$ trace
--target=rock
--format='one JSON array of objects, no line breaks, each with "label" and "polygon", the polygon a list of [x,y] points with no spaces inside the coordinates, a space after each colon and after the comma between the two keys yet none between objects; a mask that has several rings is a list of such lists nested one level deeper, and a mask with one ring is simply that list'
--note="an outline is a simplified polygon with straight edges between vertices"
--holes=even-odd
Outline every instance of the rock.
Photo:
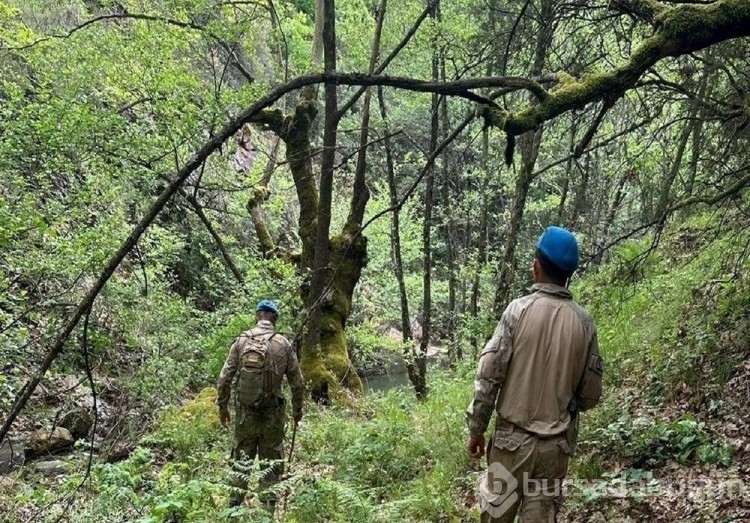
[{"label": "rock", "polygon": [[52,453],[61,450],[72,447],[74,440],[69,430],[63,427],[57,426],[54,430],[44,429],[40,429],[34,432],[29,439],[26,448],[26,457],[30,458]]},{"label": "rock", "polygon": [[79,393],[81,381],[73,376],[66,375],[62,376],[57,376],[44,380],[37,389],[42,391],[42,395],[41,400],[48,405],[59,405],[63,400],[76,397]]},{"label": "rock", "polygon": [[0,475],[8,473],[23,465],[25,461],[24,442],[19,440],[10,440],[6,438],[0,445]]},{"label": "rock", "polygon": [[93,417],[88,410],[81,408],[76,408],[64,414],[59,422],[60,426],[69,430],[74,439],[83,439],[87,437],[93,425]]},{"label": "rock", "polygon": [[114,463],[126,459],[135,448],[135,444],[124,442],[119,442],[105,451],[101,461],[105,463]]},{"label": "rock", "polygon": [[64,462],[59,460],[53,460],[49,461],[41,461],[32,463],[29,467],[32,471],[40,473],[46,476],[53,476],[65,474],[67,472]]}]

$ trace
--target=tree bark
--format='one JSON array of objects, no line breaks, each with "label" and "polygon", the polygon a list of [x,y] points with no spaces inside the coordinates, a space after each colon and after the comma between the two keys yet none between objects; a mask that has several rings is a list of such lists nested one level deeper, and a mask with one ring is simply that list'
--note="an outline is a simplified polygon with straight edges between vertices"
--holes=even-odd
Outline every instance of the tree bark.
[{"label": "tree bark", "polygon": [[483,129],[482,145],[481,166],[483,178],[480,190],[480,199],[481,203],[479,227],[477,233],[477,260],[472,282],[470,302],[470,314],[474,321],[474,327],[472,328],[471,345],[473,349],[473,358],[476,359],[479,347],[479,342],[476,330],[479,311],[480,283],[481,273],[487,262],[487,237],[488,217],[489,213],[488,204],[488,188],[490,177],[488,170],[489,144],[489,129]]},{"label": "tree bark", "polygon": [[[369,133],[372,92],[368,86],[365,91],[362,113],[360,136],[352,198],[349,214],[347,218],[345,229],[350,235],[358,232],[362,224],[366,205],[369,200],[370,193],[366,182],[367,164],[367,146],[369,138]],[[367,74],[372,75],[377,67],[380,51],[380,43],[387,2],[387,0],[381,0],[376,15],[376,26],[373,41],[373,45]]]},{"label": "tree bark", "polygon": [[395,171],[391,143],[389,136],[388,119],[386,106],[382,88],[378,88],[378,96],[381,116],[384,122],[386,138],[384,142],[390,202],[392,208],[391,237],[391,248],[394,270],[399,290],[403,342],[404,346],[403,353],[408,375],[416,394],[419,395],[424,384],[418,368],[415,363],[417,356],[414,343],[409,311],[408,297],[405,282],[401,249],[400,228],[400,210],[398,204],[398,193],[395,178]]},{"label": "tree bark", "polygon": [[570,179],[572,175],[572,171],[578,121],[574,114],[571,124],[569,156],[566,162],[565,174],[557,216],[557,221],[561,224],[565,223],[565,207],[570,188]]},{"label": "tree bark", "polygon": [[569,222],[572,227],[577,227],[580,215],[587,208],[587,198],[592,160],[592,155],[587,155],[585,159],[583,169],[577,162],[576,165],[581,176],[580,182],[576,184],[574,199]]},{"label": "tree bark", "polygon": [[[319,198],[317,213],[317,226],[312,270],[309,291],[307,298],[308,320],[302,355],[302,370],[319,370],[324,360],[323,352],[346,352],[346,346],[343,334],[343,325],[334,324],[344,315],[348,315],[349,307],[335,307],[333,296],[337,283],[347,284],[336,277],[329,264],[331,258],[330,231],[333,179],[337,133],[337,85],[328,81],[325,85],[325,105],[323,147],[321,163]],[[335,0],[323,0],[323,22],[322,27],[323,37],[324,69],[328,75],[336,71]],[[316,372],[308,372],[312,396],[324,402],[328,401],[328,391],[337,385],[334,376],[321,376]],[[325,328],[325,349],[321,335]],[[327,323],[323,326],[324,310]]]},{"label": "tree bark", "polygon": [[[456,296],[458,284],[456,273],[456,263],[455,218],[452,206],[453,174],[453,166],[450,149],[446,148],[443,157],[441,182],[443,215],[446,222],[443,227],[447,254],[448,288],[449,293],[448,302],[448,308],[447,327],[449,343],[449,359],[451,366],[463,358],[462,349],[456,338],[457,301]],[[445,141],[448,135],[450,123],[449,118],[448,99],[443,96],[440,105],[440,118],[441,140]],[[439,52],[439,60],[440,78],[444,83],[447,79],[445,55],[442,47]]]},{"label": "tree bark", "polygon": [[[432,265],[431,236],[435,173],[435,164],[431,163],[425,177],[424,217],[422,234],[423,246],[423,295],[422,318],[422,335],[414,363],[418,373],[418,381],[415,385],[415,391],[418,399],[425,399],[428,392],[426,382],[426,358],[431,336],[432,308],[431,279]],[[432,155],[437,148],[439,135],[439,98],[437,93],[433,93],[431,107],[431,126],[429,150]],[[433,42],[432,73],[433,83],[439,79],[439,60],[437,46],[437,42]],[[430,15],[435,20],[439,20],[440,14],[440,3],[438,1]]]},{"label": "tree bark", "polygon": [[[692,152],[690,165],[691,171],[687,185],[691,192],[697,170],[698,157],[699,153],[696,146],[696,142],[701,128],[702,123],[699,119],[700,103],[695,100],[689,102],[688,119],[681,132],[675,157],[671,168],[662,182],[654,218],[661,218],[668,206],[671,189],[679,173],[686,150],[692,135]],[[697,97],[700,101],[705,97],[708,86],[709,73],[705,70],[699,82]]]},{"label": "tree bark", "polygon": [[[505,249],[499,271],[499,280],[494,302],[494,311],[498,317],[503,312],[510,300],[516,273],[516,260],[515,253],[524,214],[526,201],[529,189],[535,177],[534,170],[543,132],[543,128],[540,124],[533,133],[522,136],[520,145],[521,153],[521,164],[520,171],[515,184],[514,196],[508,228],[508,232],[505,238]],[[540,22],[541,26],[538,31],[531,75],[537,76],[541,75],[553,34],[553,0],[543,0],[541,5]]]},{"label": "tree bark", "polygon": [[679,173],[688,143],[693,130],[694,124],[694,120],[689,120],[682,129],[680,133],[677,149],[670,169],[665,175],[662,181],[656,206],[654,210],[653,218],[662,220],[662,224],[666,219],[665,212],[668,206],[670,192],[673,185],[674,181]]}]

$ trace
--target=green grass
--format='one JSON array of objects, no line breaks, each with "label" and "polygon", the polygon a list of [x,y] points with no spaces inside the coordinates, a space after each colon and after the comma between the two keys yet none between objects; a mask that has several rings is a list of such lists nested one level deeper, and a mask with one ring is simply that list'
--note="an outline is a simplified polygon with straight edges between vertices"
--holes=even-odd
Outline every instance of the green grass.
[{"label": "green grass", "polygon": [[[700,236],[711,223],[702,218],[681,225],[665,236],[661,246],[634,268],[631,263],[651,243],[649,238],[622,246],[612,262],[585,278],[574,289],[597,322],[605,369],[605,396],[600,406],[582,417],[579,453],[569,473],[586,478],[608,478],[616,464],[636,474],[674,461],[685,466],[730,464],[732,448],[712,434],[703,418],[668,408],[677,393],[719,398],[723,385],[750,351],[750,297],[745,250],[750,234],[740,230],[725,230],[714,236]],[[477,519],[473,503],[474,482],[479,465],[466,457],[463,412],[471,397],[474,363],[468,362],[454,371],[430,371],[430,396],[421,404],[407,388],[364,396],[351,404],[320,408],[310,405],[299,429],[294,459],[278,488],[291,493],[284,497],[284,520],[293,523],[342,522],[447,522]],[[67,520],[76,522],[110,520],[148,522],[207,521],[268,521],[256,507],[258,499],[251,493],[248,508],[226,508],[230,434],[219,426],[214,405],[215,389],[206,389],[182,407],[164,410],[155,427],[128,459],[120,463],[94,466],[90,485],[75,493]],[[53,502],[58,494],[71,493],[81,478],[73,475],[62,485],[24,485],[11,496],[9,513]],[[256,466],[246,472],[253,486],[261,473]],[[47,520],[54,520],[62,505],[58,503],[47,513]]]},{"label": "green grass", "polygon": [[[657,249],[643,259],[642,253],[648,251],[652,239],[648,238],[624,244],[615,253],[614,260],[574,287],[581,301],[591,312],[598,326],[600,349],[611,372],[606,373],[605,380],[610,387],[638,384],[659,387],[658,394],[671,385],[683,382],[693,385],[712,379],[718,388],[728,380],[741,357],[741,347],[726,347],[721,338],[722,334],[737,324],[748,304],[747,291],[749,284],[746,247],[750,236],[746,231],[729,229],[715,234],[704,217],[699,217],[678,227],[664,238]],[[684,242],[691,244],[687,251]]]},{"label": "green grass", "polygon": [[[454,373],[433,371],[429,384],[433,391],[428,400],[419,404],[410,390],[398,389],[363,397],[352,405],[321,409],[311,405],[298,431],[294,460],[279,488],[292,492],[287,496],[284,520],[294,523],[332,522],[459,521],[471,510],[462,503],[465,493],[473,490],[474,471],[466,452],[463,415],[472,391],[471,368],[463,367]],[[230,489],[225,484],[229,466],[230,433],[219,427],[214,404],[215,389],[206,389],[182,407],[168,409],[159,416],[155,428],[123,463],[94,465],[90,485],[75,493],[67,519],[74,522],[110,520],[148,522],[196,521],[264,521],[254,493],[249,496],[249,507],[229,509],[226,504]],[[64,486],[43,485],[44,500],[38,490],[20,490],[12,501],[11,514],[28,506],[54,501],[57,496],[72,492],[82,477],[74,474]],[[247,472],[252,490],[262,472],[255,466]],[[54,520],[62,504],[50,508],[46,520]]]}]

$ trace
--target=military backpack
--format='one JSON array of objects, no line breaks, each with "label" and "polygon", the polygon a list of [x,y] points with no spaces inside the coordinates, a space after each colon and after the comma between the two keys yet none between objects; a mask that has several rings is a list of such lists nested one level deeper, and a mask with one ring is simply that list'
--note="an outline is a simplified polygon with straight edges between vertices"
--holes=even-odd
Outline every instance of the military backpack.
[{"label": "military backpack", "polygon": [[257,334],[251,331],[250,335],[245,335],[244,343],[240,357],[238,377],[236,391],[236,401],[245,407],[261,407],[273,399],[271,357],[269,353],[270,341],[276,333],[269,333]]}]

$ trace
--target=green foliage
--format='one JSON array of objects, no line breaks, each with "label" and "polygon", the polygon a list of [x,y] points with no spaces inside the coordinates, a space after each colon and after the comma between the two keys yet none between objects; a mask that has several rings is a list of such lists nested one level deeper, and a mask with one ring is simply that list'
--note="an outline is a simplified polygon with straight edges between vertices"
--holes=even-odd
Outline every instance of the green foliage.
[{"label": "green foliage", "polygon": [[[0,0],[0,362],[0,411],[5,412],[36,361],[98,273],[171,176],[226,121],[285,79],[310,71],[314,8],[313,0],[274,1],[274,13],[255,2],[105,0]],[[121,436],[135,439],[153,429],[125,462],[94,467],[91,490],[76,494],[72,521],[148,521],[263,520],[252,498],[251,508],[225,509],[228,435],[219,429],[210,389],[180,408],[173,405],[215,380],[234,337],[253,325],[254,302],[268,296],[283,302],[280,331],[295,334],[305,316],[295,317],[304,276],[280,259],[261,259],[245,208],[254,184],[263,176],[273,137],[254,127],[247,130],[249,165],[238,170],[230,158],[236,147],[231,140],[190,179],[184,190],[200,202],[242,277],[229,273],[216,241],[184,195],[176,195],[119,268],[93,307],[87,346],[100,374],[117,376],[134,411]],[[707,215],[686,216],[682,224],[670,225],[654,251],[650,234],[616,247],[605,267],[578,283],[577,292],[595,315],[607,368],[607,389],[638,387],[659,407],[677,394],[700,406],[718,395],[747,353],[750,300],[746,252],[748,233]],[[289,521],[443,521],[469,518],[462,495],[472,489],[472,470],[465,456],[462,412],[469,398],[471,369],[460,364],[455,375],[430,372],[433,394],[421,404],[403,389],[309,414],[299,434],[299,462],[280,486],[292,490],[285,515]],[[584,252],[653,219],[655,202],[673,157],[667,144],[680,136],[685,102],[654,97],[648,82],[601,116],[590,152],[565,162],[593,115],[586,107],[546,123],[531,184],[517,248],[516,288],[526,284],[534,239],[544,225],[565,221],[577,231]],[[439,336],[454,319],[463,354],[475,354],[498,320],[491,311],[498,259],[508,246],[506,233],[519,171],[502,166],[503,135],[489,131],[486,153],[480,144],[481,122],[473,122],[436,163],[433,235],[433,328]],[[429,18],[388,68],[387,74],[431,78],[436,49],[442,56],[447,79],[486,75],[526,75],[534,58],[543,58],[545,73],[572,65],[588,69],[559,74],[562,92],[613,66],[599,57],[628,52],[604,19],[577,28],[577,15],[554,21],[548,56],[533,56],[539,15],[533,9],[516,20],[507,50],[496,35],[510,32],[509,20],[482,0],[443,2],[441,20]],[[727,464],[732,450],[692,417],[621,417],[622,405],[611,399],[583,420],[582,447],[589,452],[576,469],[584,477],[606,474],[607,453],[628,457],[636,467],[669,462]],[[385,214],[366,229],[369,263],[356,290],[348,335],[359,362],[368,362],[384,350],[401,352],[400,344],[381,340],[378,328],[401,321],[390,244],[390,196],[382,179],[384,121],[372,116],[367,182],[373,194],[365,218]],[[398,191],[401,196],[422,171],[428,147],[429,94],[386,90]],[[725,121],[709,117],[711,99],[732,100],[713,70],[703,127],[693,188],[688,189],[687,153],[676,183],[685,194],[701,196],[743,171],[745,137],[732,135],[740,154],[717,153]],[[338,64],[342,71],[364,71],[370,60],[375,1],[354,0],[337,4]],[[406,291],[413,316],[421,316],[423,275],[422,225],[425,197],[420,186],[400,209]],[[293,253],[299,249],[298,208],[282,147],[263,212],[279,246]],[[341,119],[332,226],[339,230],[348,213],[361,108],[361,102]],[[426,4],[421,0],[388,2],[380,57],[394,48]],[[84,371],[79,327],[52,372],[79,375]],[[14,496],[19,506],[53,503],[53,488],[22,486]],[[147,14],[154,20],[104,18],[62,38],[69,30],[96,15],[122,11]],[[467,102],[450,100],[441,132],[447,134],[469,109]],[[657,99],[659,109],[631,135],[627,131],[646,100]],[[681,87],[682,62],[657,68],[661,79]],[[521,90],[501,100],[511,112],[527,102]],[[457,280],[458,307],[448,310],[448,280]],[[475,280],[479,291],[478,315],[467,312]],[[242,54],[253,81],[247,81],[233,64]],[[703,157],[724,160],[728,169],[703,168]],[[487,262],[478,258],[478,238],[488,240]],[[691,79],[705,72],[686,56]],[[447,266],[448,248],[456,249],[452,275]],[[262,473],[254,465],[246,470],[251,483]],[[296,94],[277,104],[291,112]],[[77,476],[58,489],[71,493]],[[747,192],[732,203],[747,206]],[[732,62],[714,56],[731,72]],[[486,208],[486,230],[478,230]]]},{"label": "green foliage", "polygon": [[[219,445],[223,440],[217,439],[219,424],[216,405],[216,389],[208,388],[203,391],[181,408],[173,407],[161,412],[154,431],[141,441],[142,445],[155,446],[172,450],[181,456],[188,456]],[[189,426],[189,430],[184,429]]]},{"label": "green foliage", "polygon": [[[283,520],[297,523],[338,522],[440,521],[467,517],[468,509],[458,502],[465,491],[473,488],[473,477],[464,448],[463,412],[471,390],[468,368],[460,368],[455,375],[433,372],[429,386],[442,392],[419,404],[406,389],[394,389],[385,394],[366,396],[353,406],[319,409],[312,406],[298,430],[295,458],[277,489],[284,505]],[[247,506],[229,509],[226,504],[231,488],[225,484],[230,471],[227,456],[230,443],[227,432],[218,427],[214,403],[215,390],[207,389],[181,407],[165,411],[158,419],[154,431],[122,463],[94,465],[90,488],[77,493],[72,500],[69,520],[75,522],[111,520],[149,522],[198,521],[265,521],[254,488],[263,473],[256,462],[241,469],[251,485]],[[17,495],[15,502],[21,504],[37,499],[40,494],[29,491]],[[73,475],[65,489],[73,490],[81,478]]]},{"label": "green foliage", "polygon": [[[747,289],[746,271],[749,266],[744,247],[748,237],[746,231],[728,228],[709,243],[705,241],[706,218],[698,216],[665,237],[658,249],[645,255],[651,244],[650,238],[623,245],[616,253],[613,262],[578,284],[574,290],[596,319],[601,350],[608,365],[621,371],[609,374],[604,378],[613,386],[621,384],[624,379],[651,383],[653,387],[675,390],[681,383],[706,386],[703,393],[719,390],[731,374],[742,354],[725,345],[731,338],[726,335],[733,327],[744,333],[744,316],[745,294],[738,289]],[[733,343],[734,349],[740,349],[741,344]],[[633,282],[633,269],[638,274]]]},{"label": "green foliage", "polygon": [[472,481],[467,471],[468,459],[463,451],[463,412],[471,390],[467,383],[469,370],[465,368],[458,372],[459,379],[433,372],[430,387],[442,393],[430,395],[425,403],[415,403],[411,393],[402,389],[394,389],[385,394],[365,397],[354,409],[336,409],[312,412],[298,437],[299,457],[311,466],[317,477],[292,498],[290,506],[290,521],[308,522],[321,521],[430,521],[455,517],[465,511],[454,502]]},{"label": "green foliage", "polygon": [[403,343],[393,340],[378,333],[378,331],[371,323],[365,323],[361,325],[352,325],[346,330],[347,337],[348,349],[351,359],[364,368],[373,368],[384,360],[386,364],[390,360],[403,353]]},{"label": "green foliage", "polygon": [[650,468],[660,466],[671,460],[684,465],[695,461],[708,464],[719,464],[725,467],[730,465],[733,449],[729,443],[712,439],[705,431],[705,423],[696,421],[691,415],[684,415],[673,421],[669,422],[651,418],[640,418],[632,419],[624,414],[614,422],[598,430],[590,442],[602,452],[613,452],[630,460],[634,467],[639,468],[646,466]]}]

